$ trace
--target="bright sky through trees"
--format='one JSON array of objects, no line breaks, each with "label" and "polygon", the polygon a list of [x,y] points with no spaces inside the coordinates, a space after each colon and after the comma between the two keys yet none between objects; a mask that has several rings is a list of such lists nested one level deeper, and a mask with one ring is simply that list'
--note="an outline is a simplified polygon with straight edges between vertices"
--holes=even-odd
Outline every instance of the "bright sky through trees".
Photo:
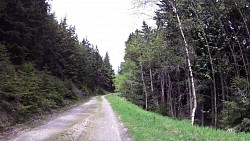
[{"label": "bright sky through trees", "polygon": [[[50,2],[52,8],[52,12],[55,12],[57,19],[59,20],[63,17],[67,17],[69,25],[75,25],[79,40],[82,41],[83,38],[87,38],[90,42],[98,46],[101,55],[104,56],[107,51],[109,52],[110,58],[111,63],[116,73],[118,67],[123,60],[124,50],[124,42],[126,41],[129,34],[142,25],[142,21],[145,20],[152,23],[152,18],[144,15],[134,15],[132,11],[134,11],[132,4],[132,0],[77,0],[54,0]],[[151,10],[152,16],[154,10]]]}]

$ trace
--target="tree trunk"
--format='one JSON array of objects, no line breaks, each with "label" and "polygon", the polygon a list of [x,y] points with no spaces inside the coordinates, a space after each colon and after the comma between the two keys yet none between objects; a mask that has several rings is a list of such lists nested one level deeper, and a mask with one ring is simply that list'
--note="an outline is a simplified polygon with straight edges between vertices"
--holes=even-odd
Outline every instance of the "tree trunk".
[{"label": "tree trunk", "polygon": [[165,82],[164,77],[165,77],[164,73],[160,74],[162,75],[161,78],[161,111],[163,111],[165,106],[165,90],[164,92]]},{"label": "tree trunk", "polygon": [[201,102],[201,125],[204,126],[204,102]]},{"label": "tree trunk", "polygon": [[[243,14],[238,6],[237,2],[234,0],[235,6],[236,4],[237,9],[239,12],[244,23],[245,28],[247,32],[248,38],[250,38],[250,34],[249,29],[247,24],[246,19],[245,19]],[[246,60],[247,61],[247,65],[244,61],[244,66],[246,70],[246,76],[248,84],[249,86],[249,78],[248,67],[247,67],[249,63],[247,58]],[[242,53],[242,50],[241,51]]]},{"label": "tree trunk", "polygon": [[140,62],[141,73],[141,77],[143,85],[143,89],[145,96],[145,108],[147,111],[148,107],[148,95],[146,86],[144,78],[143,67],[142,62]]},{"label": "tree trunk", "polygon": [[168,93],[167,93],[169,101],[169,103],[168,103],[170,107],[170,110],[172,118],[175,119],[174,108],[173,104],[172,91],[172,86],[171,79],[169,73],[167,73],[166,85],[168,89]]},{"label": "tree trunk", "polygon": [[169,0],[170,3],[177,18],[178,22],[178,24],[180,31],[182,37],[184,42],[184,47],[187,60],[187,62],[189,73],[190,78],[191,82],[192,93],[193,99],[193,107],[192,111],[191,118],[192,125],[194,125],[195,115],[197,107],[197,100],[195,86],[194,81],[193,72],[191,64],[189,51],[188,48],[189,47],[187,42],[186,39],[186,38],[183,31],[182,23],[179,16],[177,12],[177,10],[175,6],[171,0]]},{"label": "tree trunk", "polygon": [[[215,103],[214,105],[215,100],[214,102],[215,99],[213,99],[214,95],[214,93],[215,92],[211,91],[211,113],[212,117],[211,115],[212,125],[215,125],[215,117],[214,119],[215,115]],[[212,86],[211,89],[213,89]]]},{"label": "tree trunk", "polygon": [[[226,42],[228,46],[229,47],[232,54],[232,55],[234,62],[236,74],[237,78],[238,77],[240,76],[240,72],[239,68],[237,64],[237,59],[235,51],[234,46],[233,46],[229,43],[226,41]],[[212,0],[210,0],[210,2],[213,6],[215,11],[216,11],[217,16],[219,17],[218,20],[221,26],[221,28],[224,34],[227,35],[227,33],[224,26],[222,21],[220,17],[221,17],[220,12],[217,7]],[[226,38],[224,39],[226,40]]]},{"label": "tree trunk", "polygon": [[214,125],[217,129],[218,112],[217,103],[217,98],[216,87],[215,82],[215,78],[213,75],[214,79],[213,77],[213,82],[214,96]]},{"label": "tree trunk", "polygon": [[190,120],[191,118],[193,105],[192,90],[190,78],[188,75],[188,85],[189,99],[189,108],[190,112],[189,110],[190,114]]},{"label": "tree trunk", "polygon": [[[246,77],[248,85],[249,85],[249,80],[248,76],[249,78],[248,69],[248,65],[247,60],[249,59],[245,59],[245,56],[247,55],[244,55],[242,47],[243,48],[245,48],[240,45],[240,40],[239,42],[238,38],[236,38],[240,51],[240,54],[242,55],[240,55],[242,59],[245,71],[246,75]],[[234,35],[237,36],[237,35],[234,31]]]},{"label": "tree trunk", "polygon": [[150,64],[150,76],[151,88],[151,92],[153,96],[154,89],[153,84],[153,82],[152,69]]},{"label": "tree trunk", "polygon": [[177,103],[178,101],[177,106],[178,104],[176,112],[176,117],[178,117],[181,111],[179,110],[181,109],[183,105],[182,106],[182,101],[183,93],[181,92],[180,85],[180,80],[179,76],[180,78],[179,71],[176,71],[177,81],[177,85],[176,83],[177,87],[177,91],[178,99]]},{"label": "tree trunk", "polygon": [[[214,66],[213,62],[210,48],[207,37],[206,38],[206,34],[203,28],[200,30],[202,30],[203,38],[205,39],[205,43],[207,47],[209,57],[209,61],[211,66],[212,76],[213,88],[214,96],[213,94],[214,98],[214,126],[217,127],[217,91],[216,86],[215,73]],[[199,22],[199,24],[204,24],[202,20],[200,20],[198,13],[197,11],[196,13],[196,17]],[[201,5],[198,5],[199,9],[201,9],[200,6]],[[192,0],[193,4],[195,4],[194,1],[193,2]],[[193,8],[195,8],[194,6]]]},{"label": "tree trunk", "polygon": [[225,102],[226,98],[225,100],[225,94],[224,81],[224,77],[222,72],[220,72],[220,80],[221,86],[222,100],[222,112],[225,108]]},{"label": "tree trunk", "polygon": [[211,65],[212,77],[213,87],[213,91],[214,95],[213,93],[214,99],[214,126],[217,127],[217,110],[218,112],[217,107],[217,94],[216,83],[215,76],[215,72],[214,68],[213,63],[211,52],[211,51],[208,44],[207,38],[205,37],[206,42],[208,50],[210,65]]},{"label": "tree trunk", "polygon": [[234,0],[234,3],[237,8],[237,9],[239,12],[244,23],[245,28],[247,32],[248,37],[250,38],[250,34],[249,29],[247,24],[246,19],[245,19],[243,14],[239,8],[237,2]]},{"label": "tree trunk", "polygon": [[159,108],[159,105],[157,95],[154,95],[154,89],[153,82],[153,78],[151,65],[151,63],[149,67],[151,67],[149,69],[150,73],[150,77],[151,91],[151,95],[152,93],[154,103],[157,108]]}]

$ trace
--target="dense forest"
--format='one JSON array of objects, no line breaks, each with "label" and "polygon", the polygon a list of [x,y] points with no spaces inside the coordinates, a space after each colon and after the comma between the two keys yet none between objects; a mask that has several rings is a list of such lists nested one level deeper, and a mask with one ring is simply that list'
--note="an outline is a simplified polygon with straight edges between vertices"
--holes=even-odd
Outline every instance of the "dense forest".
[{"label": "dense forest", "polygon": [[[121,64],[119,72],[115,80],[116,90],[120,92],[124,97],[147,110],[154,111],[171,117],[175,119],[190,119],[193,124],[197,124],[203,126],[213,126],[217,128],[249,132],[250,128],[250,36],[249,30],[250,20],[250,0],[162,0],[156,3],[159,8],[155,13],[156,28],[149,27],[145,21],[141,28],[130,34],[126,43],[124,62]],[[142,3],[147,3],[148,1],[141,0]]]},{"label": "dense forest", "polygon": [[55,14],[50,12],[50,6],[47,0],[1,0],[0,3],[0,130],[15,123],[24,121],[36,115],[40,115],[45,113],[49,113],[54,109],[70,104],[71,102],[91,95],[104,94],[104,91],[113,91],[114,88],[113,83],[114,72],[111,67],[108,52],[104,58],[99,54],[98,48],[85,39],[79,42],[75,31],[75,27],[67,24],[66,17],[59,22],[55,18]]}]

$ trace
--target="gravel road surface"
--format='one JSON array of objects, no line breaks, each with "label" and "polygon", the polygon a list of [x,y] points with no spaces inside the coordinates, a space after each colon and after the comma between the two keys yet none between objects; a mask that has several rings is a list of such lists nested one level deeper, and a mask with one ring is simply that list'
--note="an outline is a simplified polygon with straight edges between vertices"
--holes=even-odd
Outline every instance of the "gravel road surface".
[{"label": "gravel road surface", "polygon": [[48,121],[44,122],[44,124],[29,130],[24,131],[19,133],[14,137],[7,141],[133,141],[127,134],[127,130],[118,119],[114,113],[110,105],[107,101],[104,96],[101,97],[95,97],[86,103],[79,106],[73,108],[67,111]]}]

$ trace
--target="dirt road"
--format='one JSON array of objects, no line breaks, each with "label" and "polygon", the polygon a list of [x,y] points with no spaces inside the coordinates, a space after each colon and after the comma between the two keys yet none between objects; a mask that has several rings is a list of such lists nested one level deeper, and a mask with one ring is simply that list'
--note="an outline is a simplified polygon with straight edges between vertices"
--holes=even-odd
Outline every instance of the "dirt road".
[{"label": "dirt road", "polygon": [[95,97],[86,103],[79,106],[71,109],[52,119],[46,122],[42,125],[24,132],[20,133],[15,137],[14,137],[8,141],[129,141],[133,140],[127,134],[126,130],[118,120],[113,111],[110,105],[104,97],[98,97],[100,98]]}]

